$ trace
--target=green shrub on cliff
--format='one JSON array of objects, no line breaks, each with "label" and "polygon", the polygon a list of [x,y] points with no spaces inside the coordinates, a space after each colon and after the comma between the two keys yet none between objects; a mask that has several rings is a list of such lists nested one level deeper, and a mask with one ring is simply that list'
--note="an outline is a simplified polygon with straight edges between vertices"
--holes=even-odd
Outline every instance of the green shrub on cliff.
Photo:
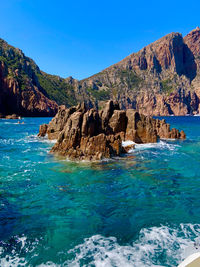
[{"label": "green shrub on cliff", "polygon": [[37,74],[38,80],[40,85],[45,91],[47,97],[51,99],[56,101],[59,105],[64,104],[67,106],[70,106],[78,104],[77,103],[76,99],[74,96],[74,90],[73,86],[69,84],[63,79],[57,76],[51,75],[44,73],[40,74]]},{"label": "green shrub on cliff", "polygon": [[130,70],[122,70],[120,73],[120,77],[121,83],[127,83],[129,90],[134,90],[138,88],[143,82],[143,79],[138,76],[137,74]]},{"label": "green shrub on cliff", "polygon": [[98,90],[90,88],[87,89],[87,90],[93,98],[94,98],[99,101],[105,100],[109,100],[110,98],[110,92],[105,90]]},{"label": "green shrub on cliff", "polygon": [[173,85],[172,87],[170,79],[165,79],[167,80],[164,80],[161,82],[162,90],[163,93],[167,93],[170,94],[173,90]]}]

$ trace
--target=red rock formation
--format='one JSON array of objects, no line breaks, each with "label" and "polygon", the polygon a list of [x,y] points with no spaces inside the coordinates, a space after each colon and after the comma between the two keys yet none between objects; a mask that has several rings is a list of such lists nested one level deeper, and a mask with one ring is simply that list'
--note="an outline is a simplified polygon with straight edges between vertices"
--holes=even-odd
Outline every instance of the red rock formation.
[{"label": "red rock formation", "polygon": [[0,89],[1,87],[0,94],[0,112],[4,114],[9,114],[16,113],[20,115],[31,116],[55,116],[58,107],[55,101],[50,100],[46,97],[44,95],[38,88],[38,87],[33,85],[32,83],[27,81],[26,89],[22,90],[19,85],[18,81],[13,77],[9,77],[7,74],[7,70],[4,62],[0,62]]},{"label": "red rock formation", "polygon": [[[158,116],[169,115],[183,115],[200,113],[199,107],[200,99],[200,59],[199,55],[200,51],[200,29],[197,28],[183,38],[181,34],[177,33],[172,33],[167,35],[142,49],[138,52],[130,55],[118,63],[113,65],[99,73],[80,82],[79,85],[82,89],[92,88],[95,94],[102,92],[107,92],[110,98],[119,102],[121,108],[127,109],[132,107],[145,115],[154,115]],[[99,105],[103,107],[104,103],[99,100]]]},{"label": "red rock formation", "polygon": [[49,139],[57,139],[56,143],[53,147],[51,151],[71,159],[86,160],[99,160],[103,158],[109,158],[113,156],[118,156],[123,153],[127,152],[128,148],[133,148],[133,146],[124,148],[122,146],[122,141],[130,140],[136,143],[156,143],[158,138],[170,138],[185,139],[185,135],[183,131],[180,132],[176,129],[170,130],[170,126],[163,119],[162,121],[141,115],[136,111],[132,109],[128,109],[127,111],[121,110],[120,111],[118,103],[114,103],[113,101],[108,101],[104,110],[99,112],[92,108],[88,110],[84,104],[67,109],[63,106],[60,107],[57,114],[48,125],[41,125],[40,127],[39,136],[43,136],[47,133]]}]

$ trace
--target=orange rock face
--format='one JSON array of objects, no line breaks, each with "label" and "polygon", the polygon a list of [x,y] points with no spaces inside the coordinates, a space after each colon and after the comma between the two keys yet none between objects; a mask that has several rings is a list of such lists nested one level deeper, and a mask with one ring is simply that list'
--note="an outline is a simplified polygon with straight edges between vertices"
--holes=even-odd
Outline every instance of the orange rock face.
[{"label": "orange rock face", "polygon": [[73,160],[100,160],[104,158],[109,158],[115,156],[119,156],[124,153],[133,148],[134,146],[124,148],[121,142],[129,140],[136,143],[152,143],[157,142],[158,138],[166,138],[185,139],[185,135],[183,131],[180,132],[176,129],[170,130],[170,126],[163,120],[154,119],[140,114],[131,108],[126,111],[119,109],[119,104],[109,100],[104,110],[99,112],[94,109],[87,109],[84,103],[83,104],[67,109],[63,106],[60,107],[57,114],[48,125],[41,125],[40,127],[39,136],[43,136],[47,133],[49,139],[57,139],[56,143],[53,147],[51,151],[58,154]]}]

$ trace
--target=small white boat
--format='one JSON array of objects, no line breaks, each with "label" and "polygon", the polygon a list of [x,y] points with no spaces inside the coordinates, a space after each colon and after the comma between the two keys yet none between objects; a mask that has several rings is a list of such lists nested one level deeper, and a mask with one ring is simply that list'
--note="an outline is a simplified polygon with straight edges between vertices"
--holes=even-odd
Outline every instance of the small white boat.
[{"label": "small white boat", "polygon": [[200,267],[200,252],[196,252],[198,253],[195,253],[187,257],[183,262],[178,265],[178,267]]},{"label": "small white boat", "polygon": [[186,259],[181,263],[177,266],[180,267],[200,267],[200,237],[196,238],[194,244],[185,249],[185,255]]}]

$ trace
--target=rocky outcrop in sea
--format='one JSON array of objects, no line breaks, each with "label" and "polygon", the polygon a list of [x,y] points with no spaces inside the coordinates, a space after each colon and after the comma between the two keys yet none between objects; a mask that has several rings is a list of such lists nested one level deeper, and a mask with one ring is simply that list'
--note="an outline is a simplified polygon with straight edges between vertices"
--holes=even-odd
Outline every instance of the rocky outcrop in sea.
[{"label": "rocky outcrop in sea", "polygon": [[[88,109],[84,103],[78,105],[67,109],[65,106],[60,106],[58,112],[49,124],[41,124],[38,136],[42,137],[47,134],[49,140],[56,139],[57,141],[51,150],[51,152],[64,156],[72,160],[100,160],[104,158],[109,158],[120,155],[127,152],[130,148],[134,148],[134,143],[153,143],[157,142],[159,138],[185,139],[185,133],[174,128],[170,130],[170,125],[163,120],[156,119],[140,114],[134,109],[121,110],[117,102],[109,101],[106,105],[105,109],[98,111],[93,108]],[[127,143],[127,145],[122,145]]]}]

